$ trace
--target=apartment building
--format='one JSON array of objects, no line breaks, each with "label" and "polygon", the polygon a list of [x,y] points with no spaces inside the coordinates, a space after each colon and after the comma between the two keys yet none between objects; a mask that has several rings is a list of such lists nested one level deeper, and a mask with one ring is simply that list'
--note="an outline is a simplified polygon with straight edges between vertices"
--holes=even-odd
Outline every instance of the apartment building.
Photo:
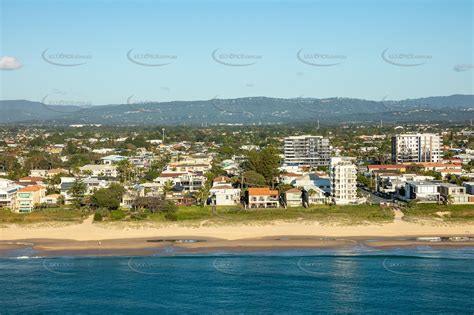
[{"label": "apartment building", "polygon": [[428,162],[440,162],[442,138],[436,134],[423,133],[425,134],[417,133],[419,134],[400,134],[392,137],[392,161],[395,163],[405,163]]},{"label": "apartment building", "polygon": [[292,136],[284,139],[284,164],[291,165],[311,166],[313,167],[329,165],[330,159],[330,148],[329,139],[321,136],[301,135],[303,136]]},{"label": "apartment building", "polygon": [[15,211],[21,213],[28,213],[33,211],[35,206],[40,204],[45,196],[46,190],[45,186],[37,185],[32,185],[20,189],[17,191]]},{"label": "apartment building", "polygon": [[356,185],[357,175],[357,168],[355,164],[355,158],[351,157],[332,157],[330,160],[330,165],[329,169],[330,173],[330,190],[333,201],[337,204],[342,204],[357,203],[357,189]]}]

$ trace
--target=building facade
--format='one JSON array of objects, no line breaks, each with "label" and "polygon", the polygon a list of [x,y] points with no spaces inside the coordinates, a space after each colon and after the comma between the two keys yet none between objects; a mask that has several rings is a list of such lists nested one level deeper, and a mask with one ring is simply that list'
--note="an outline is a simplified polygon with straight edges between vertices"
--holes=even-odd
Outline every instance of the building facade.
[{"label": "building facade", "polygon": [[330,184],[332,201],[338,204],[342,204],[357,203],[357,168],[355,164],[355,158],[351,157],[332,157],[330,161]]},{"label": "building facade", "polygon": [[442,140],[440,136],[436,134],[430,134],[426,133],[424,134],[400,134],[392,137],[392,161],[395,163],[405,163],[428,162],[440,162]]},{"label": "building facade", "polygon": [[295,136],[284,138],[284,163],[288,165],[304,165],[316,167],[319,166],[325,166],[329,165],[330,157],[330,148],[329,139],[319,136],[304,135],[302,136]]}]

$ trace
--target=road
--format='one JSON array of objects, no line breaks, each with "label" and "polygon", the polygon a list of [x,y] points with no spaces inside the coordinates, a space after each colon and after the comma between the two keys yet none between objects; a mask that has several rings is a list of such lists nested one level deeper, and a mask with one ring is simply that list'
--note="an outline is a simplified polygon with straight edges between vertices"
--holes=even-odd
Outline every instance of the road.
[{"label": "road", "polygon": [[393,199],[390,198],[386,199],[380,196],[376,195],[372,192],[366,187],[359,187],[360,191],[364,197],[366,197],[369,202],[375,204],[379,204],[382,202],[393,202]]}]

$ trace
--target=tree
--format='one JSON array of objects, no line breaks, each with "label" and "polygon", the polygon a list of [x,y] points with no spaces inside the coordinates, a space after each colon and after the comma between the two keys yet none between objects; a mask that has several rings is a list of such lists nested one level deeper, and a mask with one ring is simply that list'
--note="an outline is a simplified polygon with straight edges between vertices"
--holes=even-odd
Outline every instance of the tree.
[{"label": "tree", "polygon": [[80,208],[84,202],[84,198],[87,188],[86,184],[82,181],[76,180],[73,184],[68,191],[68,192],[72,197],[73,198],[72,203],[75,208]]},{"label": "tree", "polygon": [[139,197],[134,201],[134,206],[139,209],[146,209],[152,212],[153,213],[162,211],[165,212],[175,212],[177,209],[176,205],[172,202],[171,201],[163,200],[162,198],[156,197]]},{"label": "tree", "polygon": [[243,182],[242,184],[247,186],[254,187],[261,187],[266,186],[266,182],[264,176],[256,172],[256,171],[251,170],[243,173]]},{"label": "tree", "polygon": [[274,146],[269,146],[260,151],[253,150],[249,151],[247,155],[247,160],[243,164],[244,170],[249,171],[253,171],[263,176],[267,184],[273,184],[273,180],[279,173],[278,168],[280,164],[280,159],[278,151]]},{"label": "tree", "polygon": [[101,208],[106,208],[109,210],[115,210],[119,208],[122,197],[125,191],[124,187],[118,184],[112,183],[108,188],[104,188],[96,190],[93,194],[91,198],[91,202],[93,206]]},{"label": "tree", "polygon": [[427,170],[429,171],[425,171],[424,174],[426,176],[431,176],[436,180],[442,180],[442,177],[441,173],[431,170]]},{"label": "tree", "polygon": [[173,182],[170,180],[166,181],[163,187],[163,199],[166,199],[166,195],[170,192],[171,192],[174,186]]},{"label": "tree", "polygon": [[415,163],[411,164],[407,167],[407,172],[410,173],[420,174],[423,171],[424,167],[420,165],[414,164]]},{"label": "tree", "polygon": [[123,183],[132,180],[133,174],[133,166],[128,159],[120,161],[117,164],[117,170],[119,174],[118,176],[121,183],[122,182]]}]

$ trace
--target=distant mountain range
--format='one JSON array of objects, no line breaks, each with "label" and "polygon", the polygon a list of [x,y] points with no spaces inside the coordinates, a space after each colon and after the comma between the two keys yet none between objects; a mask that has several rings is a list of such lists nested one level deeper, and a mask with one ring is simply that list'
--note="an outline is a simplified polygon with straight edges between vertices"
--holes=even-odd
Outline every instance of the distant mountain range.
[{"label": "distant mountain range", "polygon": [[137,103],[93,106],[55,105],[23,100],[8,100],[0,101],[0,124],[44,124],[55,125],[82,124],[127,125],[179,125],[226,124],[293,123],[319,120],[323,123],[336,122],[377,122],[381,120],[385,122],[435,122],[444,121],[467,122],[474,118],[474,95],[452,95],[393,101],[386,100],[380,101],[346,98],[328,98],[324,99],[308,98],[299,98],[287,99],[263,97],[249,97],[234,99],[216,99],[201,101],[177,101],[158,103]]}]

